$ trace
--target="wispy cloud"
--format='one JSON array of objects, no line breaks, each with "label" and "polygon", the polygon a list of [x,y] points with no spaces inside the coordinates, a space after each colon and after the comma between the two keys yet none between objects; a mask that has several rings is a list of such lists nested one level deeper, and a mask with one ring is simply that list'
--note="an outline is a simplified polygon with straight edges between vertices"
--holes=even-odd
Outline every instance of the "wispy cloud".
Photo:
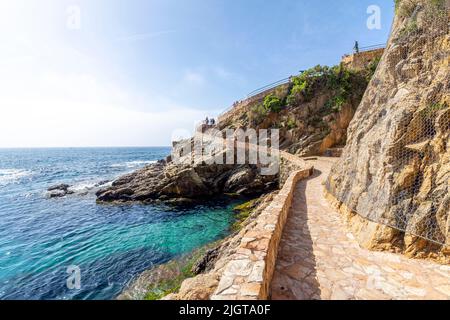
[{"label": "wispy cloud", "polygon": [[217,77],[224,79],[228,79],[232,77],[233,75],[233,74],[224,68],[220,66],[218,66],[213,68],[213,71]]},{"label": "wispy cloud", "polygon": [[184,82],[190,85],[194,85],[199,86],[204,84],[205,82],[205,78],[203,74],[202,73],[190,70],[188,71],[186,71],[183,78]]},{"label": "wispy cloud", "polygon": [[172,34],[178,32],[175,30],[161,30],[159,31],[144,33],[129,35],[116,38],[116,41],[123,42],[128,42],[143,41],[147,40],[152,39],[166,35]]}]

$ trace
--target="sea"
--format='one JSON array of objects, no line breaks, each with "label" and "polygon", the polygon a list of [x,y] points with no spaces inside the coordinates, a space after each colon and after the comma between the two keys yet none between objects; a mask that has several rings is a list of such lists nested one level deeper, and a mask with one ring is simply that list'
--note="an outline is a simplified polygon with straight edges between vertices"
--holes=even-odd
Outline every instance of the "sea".
[{"label": "sea", "polygon": [[[223,200],[183,208],[161,205],[125,204],[121,205],[97,204],[95,193],[99,188],[105,187],[118,177],[165,158],[171,152],[169,147],[153,147],[149,148],[79,148],[33,149],[0,149],[0,299],[61,300],[105,300],[113,299],[142,272],[192,251],[206,244],[227,236],[234,221],[233,207],[236,203]],[[59,184],[70,185],[71,194],[61,198],[49,198],[47,188]]]}]

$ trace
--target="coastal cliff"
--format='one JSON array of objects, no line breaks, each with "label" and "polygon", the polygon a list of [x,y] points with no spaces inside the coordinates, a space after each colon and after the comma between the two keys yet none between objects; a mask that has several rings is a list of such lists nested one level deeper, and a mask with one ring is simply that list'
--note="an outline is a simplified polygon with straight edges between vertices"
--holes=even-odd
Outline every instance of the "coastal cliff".
[{"label": "coastal cliff", "polygon": [[[207,129],[213,129],[223,133],[223,138],[227,129],[253,129],[257,132],[261,129],[279,129],[280,149],[299,156],[312,156],[326,154],[336,147],[341,147],[345,144],[347,128],[361,100],[367,85],[379,60],[375,58],[365,69],[352,70],[342,65],[332,67],[316,66],[293,78],[289,85],[282,85],[260,97],[252,98],[246,103],[245,108],[237,108],[215,126],[208,128],[198,127],[201,134]],[[194,138],[175,143],[172,154],[182,153],[183,148],[192,144],[191,152],[184,154],[175,162],[171,157],[120,178],[113,182],[111,186],[97,192],[98,202],[139,202],[150,203],[163,201],[178,204],[191,203],[208,197],[226,194],[249,196],[258,196],[272,191],[278,188],[280,178],[278,173],[267,175],[261,174],[261,165],[248,163],[236,165],[222,164],[204,164],[203,158],[195,159]],[[210,148],[214,149],[214,136],[206,133],[202,138],[202,147],[208,155]]]},{"label": "coastal cliff", "polygon": [[327,182],[327,191],[348,218],[349,224],[363,246],[372,249],[401,251],[412,257],[430,257],[448,262],[450,197],[449,187],[450,175],[450,68],[449,64],[450,50],[449,18],[450,12],[444,1],[397,0],[397,11],[390,40],[377,70],[349,127],[347,145],[340,160],[333,168]]},{"label": "coastal cliff", "polygon": [[[167,299],[200,300],[231,293],[245,274],[260,284],[252,283],[248,290],[238,293],[243,296],[250,294],[249,298],[268,296],[271,273],[275,264],[278,245],[287,216],[296,182],[311,175],[314,169],[296,155],[319,155],[325,153],[328,149],[345,143],[346,131],[374,69],[355,71],[339,67],[315,67],[296,79],[288,91],[284,86],[280,97],[269,93],[264,99],[247,104],[247,109],[240,108],[229,114],[229,118],[218,124],[217,129],[280,128],[281,149],[287,150],[280,152],[280,171],[274,176],[260,176],[258,166],[207,165],[192,161],[192,154],[188,153],[175,164],[171,158],[115,181],[113,187],[99,192],[99,201],[172,201],[179,203],[227,192],[233,192],[246,195],[271,192],[278,185],[284,189],[263,196],[250,206],[244,205],[246,213],[237,215],[244,217],[239,224],[238,231],[208,250],[195,262],[186,257],[143,273],[118,299],[159,299],[168,294]],[[175,144],[173,153],[177,154],[184,146],[192,144],[194,140],[190,139]],[[242,263],[234,259],[246,261],[245,272],[236,274],[233,265]],[[186,281],[178,281],[185,276]],[[184,266],[186,260],[191,261]],[[176,177],[180,179],[179,186]],[[178,279],[175,283],[171,279]]]},{"label": "coastal cliff", "polygon": [[[242,229],[208,250],[190,269],[190,276],[164,298],[198,300],[233,296],[257,298],[267,298],[269,292],[264,283],[264,276],[270,273],[277,254],[277,243],[286,218],[285,212],[290,203],[297,180],[286,177],[301,172],[302,168],[289,166],[298,158],[329,154],[335,147],[345,147],[341,158],[334,166],[326,183],[327,196],[344,214],[350,228],[360,244],[369,249],[401,252],[411,257],[430,258],[448,264],[450,195],[449,191],[450,171],[450,155],[448,147],[450,135],[450,76],[449,59],[450,55],[449,14],[444,1],[397,0],[396,16],[390,40],[381,60],[376,56],[359,70],[346,68],[345,63],[332,68],[317,66],[293,78],[290,82],[244,102],[225,114],[217,126],[218,130],[249,128],[259,129],[280,128],[280,149],[285,151],[285,161],[280,162],[285,171],[264,181],[263,185],[269,185],[272,178],[288,189],[263,196],[242,225]],[[191,179],[199,182],[196,189],[187,188],[181,192],[158,194],[159,200],[171,197],[192,197],[216,194],[226,191],[227,180],[234,176],[246,176],[238,170],[253,171],[258,168],[221,168],[212,175],[226,177],[217,188],[196,171],[211,171],[201,166],[194,170],[198,176]],[[120,180],[110,189],[99,194],[99,200],[109,201],[108,195],[125,186],[135,189],[142,185],[139,178],[146,170]],[[149,285],[145,275],[134,286],[141,292],[145,293]],[[159,172],[167,172],[174,164],[161,162]],[[248,179],[235,179],[242,182],[235,185],[233,192],[248,184]],[[303,178],[308,177],[313,170],[303,163]],[[146,184],[151,188],[161,176],[154,175]],[[121,298],[134,299],[133,286]],[[171,182],[169,174],[163,184],[153,189],[160,190]],[[268,192],[269,188],[255,189],[262,193]],[[192,172],[192,164],[182,169]],[[282,204],[276,201],[277,197],[285,198]],[[268,238],[264,238],[267,232],[272,232]]]},{"label": "coastal cliff", "polygon": [[365,68],[355,69],[347,67],[343,64],[331,67],[319,65],[303,72],[299,75],[291,78],[289,85],[281,85],[268,92],[263,96],[257,96],[242,102],[243,106],[230,111],[225,115],[219,124],[219,129],[232,128],[253,128],[257,130],[261,129],[276,128],[280,129],[280,149],[301,156],[325,155],[330,148],[345,146],[347,129],[361,100],[367,86],[379,61],[380,51],[370,61]]},{"label": "coastal cliff", "polygon": [[[101,190],[97,194],[99,202],[130,202],[137,201],[147,203],[167,202],[175,204],[187,204],[226,194],[260,197],[255,206],[243,214],[237,214],[237,218],[244,217],[239,223],[239,231],[232,230],[232,235],[210,249],[192,266],[177,266],[192,258],[183,258],[147,271],[142,274],[118,299],[159,299],[170,293],[167,299],[208,299],[214,294],[228,292],[225,287],[243,280],[239,274],[225,285],[221,276],[234,272],[226,269],[237,256],[247,255],[248,264],[245,270],[253,270],[250,274],[264,281],[258,287],[254,284],[248,294],[264,297],[269,295],[268,282],[275,263],[277,249],[297,179],[304,179],[312,174],[313,168],[298,157],[324,155],[339,156],[339,149],[345,144],[347,128],[353,117],[379,61],[379,52],[364,68],[354,69],[341,65],[332,67],[316,66],[291,79],[290,83],[281,85],[269,91],[251,98],[224,115],[215,127],[202,126],[197,129],[201,133],[206,130],[213,129],[223,133],[230,129],[280,129],[280,158],[277,162],[281,168],[275,175],[261,175],[261,165],[248,165],[205,164],[202,160],[195,161],[194,138],[175,143],[171,157],[114,181],[111,187]],[[209,147],[214,145],[214,136],[203,135],[202,146],[208,155]],[[190,151],[183,154],[185,146],[191,146]],[[256,238],[247,244],[243,239]],[[172,156],[184,154],[176,161]],[[274,190],[285,187],[278,193]],[[262,226],[262,230],[254,228]],[[188,278],[180,282],[180,278]]]}]

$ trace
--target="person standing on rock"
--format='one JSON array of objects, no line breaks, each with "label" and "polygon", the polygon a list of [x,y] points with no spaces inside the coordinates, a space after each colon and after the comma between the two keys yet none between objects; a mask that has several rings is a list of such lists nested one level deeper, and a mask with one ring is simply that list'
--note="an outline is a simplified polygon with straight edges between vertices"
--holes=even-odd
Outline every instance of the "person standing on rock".
[{"label": "person standing on rock", "polygon": [[358,41],[355,41],[355,44],[354,49],[355,53],[357,53],[358,55],[359,51],[359,45]]}]

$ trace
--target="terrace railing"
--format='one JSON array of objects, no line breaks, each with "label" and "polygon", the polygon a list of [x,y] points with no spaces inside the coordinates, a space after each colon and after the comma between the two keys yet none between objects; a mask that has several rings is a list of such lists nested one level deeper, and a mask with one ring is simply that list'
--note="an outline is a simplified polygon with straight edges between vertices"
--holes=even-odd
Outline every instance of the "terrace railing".
[{"label": "terrace railing", "polygon": [[224,117],[227,113],[231,112],[237,106],[248,100],[249,100],[257,96],[266,92],[268,93],[270,91],[280,86],[290,83],[293,77],[292,76],[272,83],[257,89],[249,93],[245,98],[240,101],[235,102],[233,105],[224,111],[218,116],[219,120]]},{"label": "terrace railing", "polygon": [[354,48],[354,53],[358,53],[364,52],[376,50],[385,48],[386,46],[386,44],[376,44],[378,45],[374,45],[362,47],[359,48],[358,52]]},{"label": "terrace railing", "polygon": [[279,86],[290,83],[292,77],[288,77],[288,78],[283,79],[265,86],[255,90],[251,92],[247,95],[247,98],[251,98],[264,92],[269,91]]}]

